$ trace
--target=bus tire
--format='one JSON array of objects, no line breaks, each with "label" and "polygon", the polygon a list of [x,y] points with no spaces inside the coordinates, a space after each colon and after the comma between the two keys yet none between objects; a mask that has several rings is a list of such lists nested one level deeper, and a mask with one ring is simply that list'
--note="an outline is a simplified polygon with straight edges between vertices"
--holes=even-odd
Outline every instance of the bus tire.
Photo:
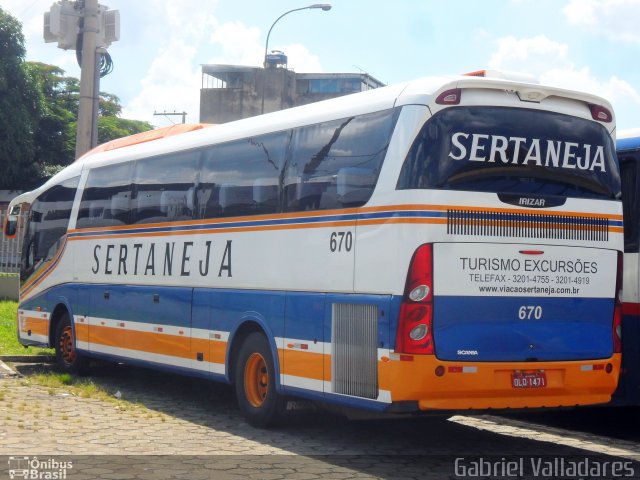
[{"label": "bus tire", "polygon": [[88,360],[76,351],[75,346],[75,340],[73,330],[68,312],[65,312],[60,319],[56,327],[54,339],[55,344],[56,362],[59,369],[67,373],[80,374],[87,370]]},{"label": "bus tire", "polygon": [[274,425],[281,418],[284,411],[284,400],[276,390],[276,376],[273,357],[268,341],[262,333],[253,332],[245,339],[240,348],[235,373],[235,387],[237,400],[241,411],[248,423],[253,426],[263,428]]}]

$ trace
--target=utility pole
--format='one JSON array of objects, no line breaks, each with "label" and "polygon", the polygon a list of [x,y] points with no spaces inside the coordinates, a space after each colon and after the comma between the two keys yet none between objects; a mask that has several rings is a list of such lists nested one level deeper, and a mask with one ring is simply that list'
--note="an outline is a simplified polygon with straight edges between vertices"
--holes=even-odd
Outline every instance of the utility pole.
[{"label": "utility pole", "polygon": [[57,42],[58,48],[75,51],[81,68],[80,90],[76,142],[76,159],[97,145],[99,88],[100,78],[111,72],[113,65],[111,58],[106,49],[113,42],[120,39],[120,25],[119,12],[98,4],[98,0],[57,0],[44,15],[44,24],[43,35],[46,43]]},{"label": "utility pole", "polygon": [[96,58],[97,34],[99,30],[98,17],[98,0],[84,0],[83,19],[84,17],[81,74],[76,149],[76,159],[81,156],[92,148],[92,131],[98,127],[94,123],[95,119],[93,114],[95,97],[100,94],[96,92],[96,78],[100,79],[96,72]]}]

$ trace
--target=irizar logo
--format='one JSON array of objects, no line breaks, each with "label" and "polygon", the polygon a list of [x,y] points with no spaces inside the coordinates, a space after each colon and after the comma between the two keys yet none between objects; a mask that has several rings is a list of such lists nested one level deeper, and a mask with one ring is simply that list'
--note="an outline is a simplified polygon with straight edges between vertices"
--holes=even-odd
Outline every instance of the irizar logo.
[{"label": "irizar logo", "polygon": [[457,350],[457,355],[462,356],[476,356],[479,354],[477,350]]},{"label": "irizar logo", "polygon": [[545,205],[545,199],[539,198],[533,198],[521,197],[519,200],[519,205],[522,205],[532,207],[544,207]]}]

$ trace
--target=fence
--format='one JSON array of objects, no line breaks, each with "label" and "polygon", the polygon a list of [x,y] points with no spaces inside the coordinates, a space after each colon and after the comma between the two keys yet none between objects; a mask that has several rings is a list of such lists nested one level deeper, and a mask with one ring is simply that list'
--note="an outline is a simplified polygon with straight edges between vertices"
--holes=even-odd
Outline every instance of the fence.
[{"label": "fence", "polygon": [[[24,236],[24,228],[21,227],[26,224],[26,214],[22,214],[18,224],[19,226],[16,237],[12,238],[7,238],[4,233],[0,234],[0,274],[5,273],[18,273],[20,269],[20,256],[23,238]],[[4,226],[6,211],[0,211],[0,225]]]}]

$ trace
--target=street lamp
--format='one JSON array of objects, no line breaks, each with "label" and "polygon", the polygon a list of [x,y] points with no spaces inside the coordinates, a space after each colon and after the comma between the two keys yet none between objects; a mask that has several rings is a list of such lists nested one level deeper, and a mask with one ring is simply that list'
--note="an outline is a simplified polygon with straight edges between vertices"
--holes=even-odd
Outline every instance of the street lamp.
[{"label": "street lamp", "polygon": [[[272,30],[278,21],[287,15],[293,12],[309,9],[320,9],[324,11],[328,11],[332,8],[331,4],[313,4],[308,6],[294,9],[288,11],[279,16],[273,23],[270,28],[266,39],[264,55],[263,60],[263,66],[266,70],[266,62],[268,49],[269,39]],[[266,73],[263,77],[262,92],[262,98],[261,113],[264,113],[264,100]]]}]

